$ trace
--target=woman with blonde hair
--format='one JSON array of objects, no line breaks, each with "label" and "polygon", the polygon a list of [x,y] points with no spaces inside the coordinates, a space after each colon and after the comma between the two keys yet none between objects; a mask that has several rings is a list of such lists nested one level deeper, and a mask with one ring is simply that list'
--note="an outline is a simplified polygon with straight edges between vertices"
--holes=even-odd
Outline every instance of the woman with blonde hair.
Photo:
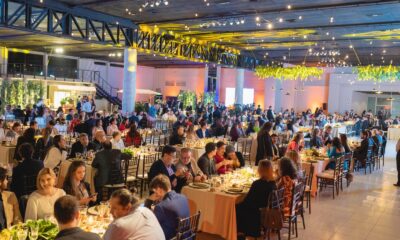
[{"label": "woman with blonde hair", "polygon": [[247,236],[256,238],[261,236],[260,209],[266,207],[268,200],[269,196],[276,188],[276,182],[275,184],[273,169],[271,161],[267,160],[261,160],[258,164],[258,173],[260,178],[252,183],[250,189],[243,202],[242,202],[236,206],[237,214],[237,224],[238,232]]},{"label": "woman with blonde hair", "polygon": [[293,163],[297,169],[298,178],[299,177],[303,177],[302,172],[302,164],[300,156],[297,152],[292,150],[292,151],[287,152],[285,155],[285,157],[291,159]]},{"label": "woman with blonde hair", "polygon": [[39,173],[36,180],[37,190],[35,191],[29,196],[26,209],[25,216],[25,220],[35,220],[48,218],[53,216],[54,202],[60,197],[65,195],[64,190],[55,187],[56,180],[56,176],[53,170],[49,168],[43,168]]}]

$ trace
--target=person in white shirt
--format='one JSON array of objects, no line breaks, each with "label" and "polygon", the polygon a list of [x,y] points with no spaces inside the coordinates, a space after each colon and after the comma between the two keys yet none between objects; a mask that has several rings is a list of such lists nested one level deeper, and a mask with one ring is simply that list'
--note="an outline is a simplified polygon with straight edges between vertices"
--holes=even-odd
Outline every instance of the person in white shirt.
[{"label": "person in white shirt", "polygon": [[89,100],[85,100],[84,104],[83,102],[82,111],[85,112],[86,114],[90,114],[92,111],[92,105],[90,101]]},{"label": "person in white shirt", "polygon": [[11,130],[10,130],[6,133],[5,137],[11,139],[11,144],[16,146],[17,140],[22,134],[22,127],[20,123],[18,122],[14,122],[14,123]]},{"label": "person in white shirt", "polygon": [[57,171],[62,161],[66,160],[67,156],[67,151],[65,150],[66,146],[66,142],[63,136],[61,135],[56,135],[53,139],[53,144],[54,144],[49,150],[44,160],[44,167]]},{"label": "person in white shirt", "polygon": [[139,201],[128,189],[120,189],[112,193],[110,203],[111,213],[114,219],[114,220],[108,227],[103,237],[104,240],[165,240],[164,233],[157,219],[151,210],[144,207],[139,206]]},{"label": "person in white shirt", "polygon": [[56,176],[53,170],[49,168],[43,168],[38,174],[36,184],[37,190],[35,191],[29,196],[26,208],[25,216],[25,220],[32,220],[45,219],[53,216],[54,208],[54,204],[58,198],[65,195],[64,190],[55,187],[56,180]]},{"label": "person in white shirt", "polygon": [[107,128],[107,135],[112,136],[112,135],[114,132],[119,131],[117,124],[117,122],[115,118],[113,118],[110,120],[110,124]]},{"label": "person in white shirt", "polygon": [[112,143],[112,147],[113,149],[117,149],[121,150],[125,148],[125,147],[124,143],[121,137],[121,133],[119,131],[115,131],[112,135],[112,139],[109,141]]}]

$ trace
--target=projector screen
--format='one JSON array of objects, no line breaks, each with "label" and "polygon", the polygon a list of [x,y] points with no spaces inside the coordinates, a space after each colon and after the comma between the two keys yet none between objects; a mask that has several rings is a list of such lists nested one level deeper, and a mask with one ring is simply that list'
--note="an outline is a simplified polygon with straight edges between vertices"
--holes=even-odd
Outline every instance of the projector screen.
[{"label": "projector screen", "polygon": [[[243,91],[243,104],[253,104],[254,102],[254,89],[252,88],[244,88]],[[226,88],[225,105],[225,106],[229,106],[234,105],[235,101],[235,88]]]}]

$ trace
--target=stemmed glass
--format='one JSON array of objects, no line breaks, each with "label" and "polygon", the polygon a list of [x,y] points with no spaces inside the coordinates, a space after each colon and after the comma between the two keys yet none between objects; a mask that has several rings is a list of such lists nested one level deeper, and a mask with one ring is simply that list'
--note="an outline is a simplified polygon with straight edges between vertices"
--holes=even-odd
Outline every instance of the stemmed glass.
[{"label": "stemmed glass", "polygon": [[32,226],[30,229],[29,235],[29,239],[32,240],[37,240],[39,235],[39,227],[37,226]]},{"label": "stemmed glass", "polygon": [[17,231],[17,236],[18,240],[26,240],[28,233],[27,235],[27,230],[22,228]]}]

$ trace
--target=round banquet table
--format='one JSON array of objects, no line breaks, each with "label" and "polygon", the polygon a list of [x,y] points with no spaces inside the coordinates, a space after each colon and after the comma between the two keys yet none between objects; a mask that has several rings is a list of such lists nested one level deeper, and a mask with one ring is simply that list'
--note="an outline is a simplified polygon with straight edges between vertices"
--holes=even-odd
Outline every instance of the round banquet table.
[{"label": "round banquet table", "polygon": [[7,146],[2,144],[1,146],[0,144],[0,165],[2,166],[6,166],[13,161],[16,147],[17,146],[13,145]]},{"label": "round banquet table", "polygon": [[236,211],[235,205],[243,201],[245,194],[236,195],[224,193],[217,190],[213,193],[206,189],[197,189],[186,186],[182,190],[182,192],[188,199],[191,214],[194,214],[201,210],[201,216],[199,222],[199,230],[208,233],[219,235],[224,239],[237,240]]},{"label": "round banquet table", "polygon": [[315,166],[314,167],[314,170],[311,188],[311,194],[314,198],[315,197],[318,189],[317,182],[317,174],[323,172],[328,164],[329,162],[329,158],[325,158],[322,160],[316,160],[316,162],[310,162],[306,161],[302,162],[302,166],[303,170],[305,170],[307,174],[309,173],[311,165]]}]

